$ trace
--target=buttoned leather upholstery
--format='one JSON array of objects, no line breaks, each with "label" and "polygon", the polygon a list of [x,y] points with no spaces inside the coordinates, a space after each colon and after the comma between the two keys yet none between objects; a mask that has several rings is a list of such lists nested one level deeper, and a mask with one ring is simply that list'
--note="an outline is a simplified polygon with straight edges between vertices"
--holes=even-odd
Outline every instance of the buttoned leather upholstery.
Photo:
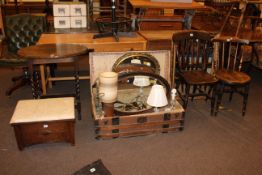
[{"label": "buttoned leather upholstery", "polygon": [[5,39],[7,47],[7,52],[5,52],[3,56],[0,60],[0,65],[5,66],[13,66],[24,65],[26,64],[26,60],[19,58],[16,54],[17,52],[20,48],[36,44],[41,34],[41,33],[45,31],[46,21],[45,15],[41,14],[18,14],[16,15],[7,16],[6,15],[4,29],[5,27]]},{"label": "buttoned leather upholstery", "polygon": [[8,38],[8,50],[15,53],[22,47],[26,47],[27,46],[36,44],[41,34],[45,29],[45,16],[41,15],[20,14],[19,15],[7,16],[6,19],[5,29],[7,40]]}]

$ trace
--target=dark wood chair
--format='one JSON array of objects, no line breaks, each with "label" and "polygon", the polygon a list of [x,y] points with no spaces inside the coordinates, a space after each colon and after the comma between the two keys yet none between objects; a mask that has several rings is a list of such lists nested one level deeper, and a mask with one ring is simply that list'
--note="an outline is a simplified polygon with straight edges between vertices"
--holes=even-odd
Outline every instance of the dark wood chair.
[{"label": "dark wood chair", "polygon": [[41,34],[41,33],[45,31],[46,23],[46,19],[44,14],[18,14],[14,15],[6,16],[4,22],[5,37],[1,43],[1,50],[0,67],[21,68],[23,69],[23,74],[20,76],[11,78],[14,83],[15,84],[6,91],[6,95],[9,96],[17,89],[22,86],[29,84],[29,75],[27,67],[27,59],[22,59],[17,55],[17,51],[21,48],[36,44]]},{"label": "dark wood chair", "polygon": [[211,98],[211,115],[213,115],[215,102],[214,94],[213,92],[215,88],[218,81],[213,75],[208,72],[208,68],[212,67],[211,66],[212,60],[212,47],[211,36],[209,33],[202,31],[188,30],[174,33],[172,38],[173,42],[174,60],[176,63],[175,73],[176,81],[176,85],[177,91],[179,95],[182,99],[184,103],[183,107],[186,109],[187,108],[188,100],[191,96],[192,99],[197,96],[204,96],[206,100]]},{"label": "dark wood chair", "polygon": [[236,39],[232,38],[224,38],[220,37],[222,38],[217,38],[213,39],[214,45],[214,58],[215,62],[214,67],[215,76],[219,79],[219,84],[217,90],[216,97],[217,95],[216,109],[214,114],[217,115],[219,108],[221,104],[222,97],[225,92],[230,93],[229,100],[232,100],[233,93],[237,92],[238,93],[243,96],[243,100],[242,115],[244,116],[246,111],[246,107],[248,98],[249,86],[251,79],[249,75],[241,71],[243,67],[242,68],[243,58],[243,51],[242,47],[249,42],[245,40]]}]

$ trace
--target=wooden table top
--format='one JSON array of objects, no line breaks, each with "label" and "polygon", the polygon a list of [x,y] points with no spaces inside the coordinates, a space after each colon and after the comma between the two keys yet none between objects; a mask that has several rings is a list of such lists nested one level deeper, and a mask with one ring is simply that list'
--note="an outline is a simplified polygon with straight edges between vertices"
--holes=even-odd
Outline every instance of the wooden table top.
[{"label": "wooden table top", "polygon": [[128,0],[133,7],[136,8],[161,8],[184,9],[209,9],[209,7],[202,5],[204,4],[198,3],[194,1],[191,3],[185,3],[167,2],[153,2],[149,0]]},{"label": "wooden table top", "polygon": [[244,31],[240,32],[239,37],[240,38],[249,40],[249,42],[251,42],[262,43],[262,27],[257,27],[256,30],[252,31]]},{"label": "wooden table top", "polygon": [[35,45],[27,47],[22,48],[18,51],[18,55],[27,59],[39,59],[37,60],[44,59],[54,59],[74,57],[89,53],[88,52],[88,48],[82,45],[76,44],[38,44],[40,45]]},{"label": "wooden table top", "polygon": [[[96,33],[70,33],[58,34],[50,33],[52,34],[45,33],[43,34],[42,34],[38,42],[38,44],[59,43],[66,43],[79,44],[86,45],[89,49],[93,49],[100,52],[103,51],[126,51],[130,50],[131,44],[133,48],[134,46],[134,50],[145,50],[146,46],[146,41],[143,37],[136,33],[133,33],[133,36],[120,36],[119,38],[119,42],[116,42],[114,37],[109,37],[93,39],[94,34]],[[142,49],[137,49],[140,48]]]},{"label": "wooden table top", "polygon": [[231,34],[227,34],[227,32],[223,32],[219,37],[220,38],[231,38],[229,37],[234,38],[234,37],[237,38],[247,40],[251,43],[262,43],[262,27],[257,27],[254,31],[248,30],[241,30],[238,35],[237,37]]}]

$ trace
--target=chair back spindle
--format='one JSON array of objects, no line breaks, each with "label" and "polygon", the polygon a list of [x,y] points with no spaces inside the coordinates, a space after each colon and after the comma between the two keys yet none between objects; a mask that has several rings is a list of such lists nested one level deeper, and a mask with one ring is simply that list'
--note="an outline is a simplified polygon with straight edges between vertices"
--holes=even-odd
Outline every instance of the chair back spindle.
[{"label": "chair back spindle", "polygon": [[181,31],[181,32],[175,34],[173,37],[174,46],[175,50],[174,52],[177,66],[176,65],[177,71],[184,71],[201,70],[206,71],[207,67],[208,69],[209,58],[212,52],[212,48],[211,37],[208,33],[204,32],[195,32],[197,31],[185,32]]},{"label": "chair back spindle", "polygon": [[215,70],[220,70],[237,71],[241,71],[242,67],[243,57],[243,51],[242,46],[248,44],[248,42],[247,40],[235,39],[231,38],[227,39],[223,38],[216,38],[212,40],[215,42],[216,42],[215,47],[219,47],[214,49],[218,49],[218,54],[214,54],[214,58],[216,62],[216,65]]}]

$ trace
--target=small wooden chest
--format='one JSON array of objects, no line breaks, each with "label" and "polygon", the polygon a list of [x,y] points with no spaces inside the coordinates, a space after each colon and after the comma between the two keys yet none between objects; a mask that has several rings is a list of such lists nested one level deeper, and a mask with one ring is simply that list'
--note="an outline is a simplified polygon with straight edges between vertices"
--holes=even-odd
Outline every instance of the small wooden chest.
[{"label": "small wooden chest", "polygon": [[73,145],[75,144],[74,131],[75,112],[74,109],[74,97],[67,97],[65,98],[39,99],[35,100],[20,100],[17,105],[11,120],[10,123],[14,128],[16,138],[19,150],[23,150],[24,147],[35,144],[57,142],[68,142]]},{"label": "small wooden chest", "polygon": [[139,31],[139,34],[144,37],[147,41],[147,50],[172,50],[172,38],[173,34],[177,31],[173,30],[156,30],[158,31],[150,30],[147,30],[143,31]]},{"label": "small wooden chest", "polygon": [[[90,56],[90,80],[91,84],[92,106],[92,112],[95,125],[95,131],[97,139],[108,139],[120,137],[130,137],[135,136],[146,135],[156,133],[164,133],[183,130],[184,124],[184,120],[183,115],[184,111],[181,105],[177,102],[172,110],[168,110],[166,107],[160,108],[159,112],[154,112],[151,110],[142,113],[136,114],[127,114],[121,115],[117,114],[110,116],[105,117],[98,114],[96,110],[97,101],[96,90],[93,86],[101,72],[111,71],[114,64],[119,57],[123,56],[126,52],[98,52],[100,53],[93,52]],[[170,52],[166,50],[159,51],[141,51],[139,52],[150,54],[156,58],[159,63],[160,67],[160,75],[166,79],[170,83],[171,79],[170,66],[171,62],[170,57]],[[131,91],[122,90],[126,92],[127,96],[133,96]],[[119,98],[119,94],[123,91],[119,89],[118,92],[118,100]],[[129,53],[138,53],[136,52],[127,52]]]}]

